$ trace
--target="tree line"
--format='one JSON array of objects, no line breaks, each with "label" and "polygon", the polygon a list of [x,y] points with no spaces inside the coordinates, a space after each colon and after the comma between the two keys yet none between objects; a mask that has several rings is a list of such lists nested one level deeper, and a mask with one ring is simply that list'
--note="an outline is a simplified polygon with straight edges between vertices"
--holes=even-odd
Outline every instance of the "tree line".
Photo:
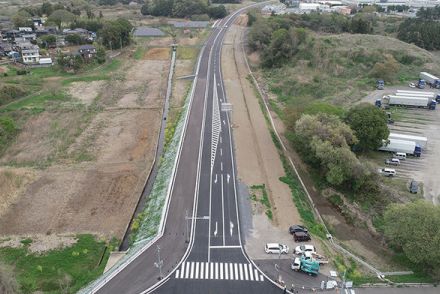
[{"label": "tree line", "polygon": [[334,33],[357,33],[366,34],[372,32],[372,21],[365,17],[355,17],[351,18],[338,14],[325,14],[313,13],[301,15],[273,16],[269,18],[258,17],[253,13],[249,13],[248,18],[251,28],[248,35],[248,44],[250,49],[254,51],[260,50],[262,58],[262,65],[265,67],[278,67],[291,59],[296,53],[299,47],[306,45],[308,33],[305,29],[309,29],[317,32]]},{"label": "tree line", "polygon": [[426,8],[422,7],[417,13],[417,18],[408,18],[399,25],[397,38],[408,43],[412,43],[422,48],[429,50],[436,50],[440,49],[440,24],[438,21],[440,18],[440,6],[430,8]]},{"label": "tree line", "polygon": [[214,6],[210,5],[204,0],[152,0],[146,2],[141,8],[141,12],[143,15],[162,16],[167,16],[185,18],[197,16],[207,15],[212,18],[223,18],[228,14],[224,5]]}]

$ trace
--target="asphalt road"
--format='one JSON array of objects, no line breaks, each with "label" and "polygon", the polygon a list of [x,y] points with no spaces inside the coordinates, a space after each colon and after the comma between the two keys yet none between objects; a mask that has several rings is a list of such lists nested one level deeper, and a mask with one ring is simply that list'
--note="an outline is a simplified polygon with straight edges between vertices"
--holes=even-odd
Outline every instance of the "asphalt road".
[{"label": "asphalt road", "polygon": [[[163,236],[157,242],[106,284],[97,292],[114,294],[127,293],[139,294],[159,282],[159,271],[154,265],[157,260],[157,244],[161,249],[162,268],[164,277],[164,284],[152,292],[157,293],[236,293],[239,289],[241,293],[255,293],[258,289],[265,290],[259,293],[279,293],[280,289],[267,280],[249,261],[242,248],[237,201],[235,169],[233,158],[233,146],[228,114],[222,110],[222,103],[226,101],[220,66],[220,58],[223,38],[227,28],[232,22],[236,15],[232,15],[221,21],[211,34],[202,50],[196,84],[187,127],[178,164]],[[188,244],[187,228],[190,228],[192,238]],[[193,216],[188,221],[186,215]]]}]

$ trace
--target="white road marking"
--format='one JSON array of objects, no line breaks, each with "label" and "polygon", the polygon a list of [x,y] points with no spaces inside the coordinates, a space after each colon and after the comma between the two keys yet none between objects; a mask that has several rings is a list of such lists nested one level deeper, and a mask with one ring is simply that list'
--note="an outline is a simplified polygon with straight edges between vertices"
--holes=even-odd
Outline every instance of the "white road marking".
[{"label": "white road marking", "polygon": [[239,267],[240,280],[243,280],[243,270],[242,265],[240,262]]},{"label": "white road marking", "polygon": [[218,279],[218,264],[219,263],[215,262],[215,279]]},{"label": "white road marking", "polygon": [[215,174],[215,178],[214,183],[217,183],[217,174]]},{"label": "white road marking", "polygon": [[175,278],[179,278],[179,275],[180,271],[178,270],[176,270]]},{"label": "white road marking", "polygon": [[184,277],[184,273],[185,263],[186,262],[182,263],[181,272],[180,278],[183,279]]},{"label": "white road marking", "polygon": [[237,249],[241,248],[241,246],[235,245],[227,245],[223,246],[221,245],[219,246],[210,246],[211,249],[228,249],[237,248]]},{"label": "white road marking", "polygon": [[204,279],[204,265],[202,262],[200,265],[200,279]]},{"label": "white road marking", "polygon": [[244,270],[244,276],[245,280],[249,280],[248,273],[248,267],[245,265],[243,266]]},{"label": "white road marking", "polygon": [[223,125],[225,125],[225,120],[223,120]]},{"label": "white road marking", "polygon": [[210,279],[213,279],[214,277],[214,264],[212,263],[210,263]]},{"label": "white road marking", "polygon": [[220,138],[220,145],[222,142],[222,137],[220,136],[219,140]]},{"label": "white road marking", "polygon": [[238,268],[238,264],[236,263],[234,263],[234,267],[235,271],[234,270],[235,275],[235,279],[238,280],[239,278]]},{"label": "white road marking", "polygon": [[224,193],[223,182],[224,182],[223,178],[223,174],[221,174],[221,187],[222,211],[222,232],[223,242],[223,246],[225,246],[225,217],[224,200]]},{"label": "white road marking", "polygon": [[216,237],[218,232],[218,222],[216,222],[214,234],[214,237]]},{"label": "white road marking", "polygon": [[223,163],[221,161],[221,171],[223,171]]},{"label": "white road marking", "polygon": [[220,271],[220,279],[223,279],[223,263],[219,263]]},{"label": "white road marking", "polygon": [[222,148],[220,148],[220,156],[222,156],[223,152],[222,153]]},{"label": "white road marking", "polygon": [[254,280],[252,266],[251,264],[248,264],[249,270],[250,280]]},{"label": "white road marking", "polygon": [[259,281],[259,275],[257,269],[254,269],[255,279],[257,281]]},{"label": "white road marking", "polygon": [[232,238],[233,232],[234,225],[232,221],[230,221],[230,234]]},{"label": "white road marking", "polygon": [[196,262],[195,273],[195,279],[199,279],[199,262]]},{"label": "white road marking", "polygon": [[206,263],[205,266],[205,279],[208,279],[209,273],[209,263]]},{"label": "white road marking", "polygon": [[186,265],[186,273],[185,278],[188,279],[189,278],[190,266],[190,262],[187,262]]},{"label": "white road marking", "polygon": [[230,278],[231,280],[234,279],[234,275],[233,272],[234,274],[233,268],[233,264],[231,263],[229,264],[230,270]]},{"label": "white road marking", "polygon": [[194,275],[194,262],[191,262],[190,277],[190,279],[193,279]]},{"label": "white road marking", "polygon": [[230,177],[229,173],[228,175],[227,173],[227,183],[229,183]]},{"label": "white road marking", "polygon": [[260,281],[264,281],[264,279],[263,275],[260,275]]},{"label": "white road marking", "polygon": [[229,264],[225,263],[225,279],[228,280],[229,279],[228,272],[228,265]]}]

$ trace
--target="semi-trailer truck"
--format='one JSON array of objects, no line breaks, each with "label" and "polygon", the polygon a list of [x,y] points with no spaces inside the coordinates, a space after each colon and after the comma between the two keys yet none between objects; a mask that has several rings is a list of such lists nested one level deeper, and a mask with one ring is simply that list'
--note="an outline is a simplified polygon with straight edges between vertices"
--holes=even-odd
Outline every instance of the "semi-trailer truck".
[{"label": "semi-trailer truck", "polygon": [[394,105],[412,107],[427,108],[431,110],[435,110],[437,102],[434,100],[427,97],[415,97],[403,96],[389,95],[385,95],[387,96],[383,96],[382,101],[381,99],[377,99],[375,103],[376,106],[380,107],[384,104],[391,106]]},{"label": "semi-trailer truck", "polygon": [[405,134],[391,133],[390,133],[388,137],[388,139],[395,139],[399,140],[412,141],[419,145],[422,149],[425,149],[427,147],[427,143],[428,141],[427,137],[417,136]]},{"label": "semi-trailer truck", "polygon": [[439,94],[432,92],[413,91],[399,90],[398,89],[395,95],[398,96],[405,96],[424,97],[428,97],[437,101],[435,102],[440,102],[440,94]]},{"label": "semi-trailer truck", "polygon": [[416,156],[416,157],[420,157],[422,152],[422,150],[420,145],[412,141],[402,140],[389,138],[388,140],[384,140],[383,142],[383,146],[381,146],[378,150],[385,151],[396,153],[403,153]]},{"label": "semi-trailer truck", "polygon": [[427,72],[420,72],[419,78],[425,80],[427,84],[434,88],[440,88],[440,79],[437,77]]}]

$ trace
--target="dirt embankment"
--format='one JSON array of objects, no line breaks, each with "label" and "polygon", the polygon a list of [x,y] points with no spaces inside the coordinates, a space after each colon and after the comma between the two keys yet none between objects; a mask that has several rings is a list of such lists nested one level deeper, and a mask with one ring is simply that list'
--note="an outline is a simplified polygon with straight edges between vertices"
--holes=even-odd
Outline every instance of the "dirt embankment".
[{"label": "dirt embankment", "polygon": [[107,81],[73,83],[66,91],[85,107],[52,109],[31,117],[16,140],[6,151],[0,160],[2,166],[24,166],[20,168],[10,167],[6,168],[0,167],[0,236],[17,235],[44,235],[88,232],[109,237],[122,238],[127,224],[133,212],[147,175],[153,163],[166,87],[166,79],[169,68],[169,59],[157,60],[143,59],[138,61],[122,55],[120,68],[112,74],[111,79]]},{"label": "dirt embankment", "polygon": [[301,223],[299,214],[291,198],[291,192],[288,186],[278,179],[285,175],[283,167],[277,150],[273,142],[253,87],[247,78],[248,72],[241,46],[245,30],[245,20],[238,18],[238,25],[232,25],[226,35],[222,52],[222,69],[227,97],[233,105],[232,119],[236,158],[239,180],[243,182],[249,187],[256,185],[265,185],[271,207],[273,217],[270,221],[265,214],[266,208],[262,208],[260,203],[253,201],[253,211],[252,230],[250,237],[246,239],[246,250],[254,258],[265,258],[261,254],[263,244],[275,241],[291,245],[292,239],[288,233],[288,227],[295,223]]}]

